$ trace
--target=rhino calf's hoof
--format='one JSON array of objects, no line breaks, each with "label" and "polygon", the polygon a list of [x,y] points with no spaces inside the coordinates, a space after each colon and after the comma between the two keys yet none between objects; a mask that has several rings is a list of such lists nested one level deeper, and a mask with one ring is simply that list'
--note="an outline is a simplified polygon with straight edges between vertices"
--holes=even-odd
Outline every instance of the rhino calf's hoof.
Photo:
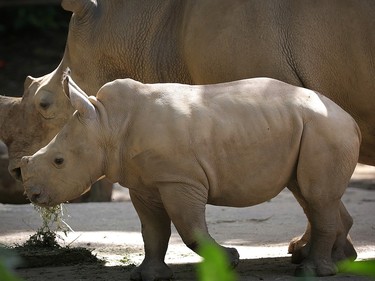
[{"label": "rhino calf's hoof", "polygon": [[305,245],[299,248],[295,248],[293,252],[292,253],[291,262],[294,264],[301,264],[307,257],[309,253],[310,249],[309,244],[305,244]]},{"label": "rhino calf's hoof", "polygon": [[331,262],[324,261],[320,261],[316,263],[314,263],[310,261],[306,261],[297,266],[297,267],[295,271],[295,276],[302,277],[312,277],[319,276],[317,277],[331,276],[336,274],[337,273],[337,269],[335,265]]},{"label": "rhino calf's hoof", "polygon": [[153,264],[150,262],[143,262],[141,265],[132,270],[130,278],[130,280],[135,281],[154,281],[159,280],[161,281],[170,280],[174,279],[172,270],[164,263],[158,263],[157,265]]},{"label": "rhino calf's hoof", "polygon": [[307,244],[308,240],[303,238],[303,236],[301,237],[294,237],[290,242],[288,248],[288,253],[291,254],[292,254],[297,251],[304,247]]},{"label": "rhino calf's hoof", "polygon": [[228,248],[224,247],[225,252],[226,251],[229,261],[230,266],[233,268],[235,268],[239,263],[240,257],[238,251],[234,248]]}]

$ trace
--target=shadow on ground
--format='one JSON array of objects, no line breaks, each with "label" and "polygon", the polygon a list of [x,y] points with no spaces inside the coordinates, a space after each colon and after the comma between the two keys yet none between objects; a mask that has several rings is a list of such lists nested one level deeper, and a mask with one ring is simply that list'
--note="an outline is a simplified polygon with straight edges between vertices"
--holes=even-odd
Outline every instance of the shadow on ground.
[{"label": "shadow on ground", "polygon": [[[109,267],[98,264],[94,265],[80,265],[60,267],[54,267],[23,269],[19,269],[15,272],[20,276],[30,281],[71,280],[109,280],[113,281],[122,280],[130,280],[130,273],[134,265],[115,266]],[[291,264],[289,257],[281,257],[279,258],[266,258],[241,260],[239,265],[236,269],[239,281],[266,280],[322,280],[326,281],[337,280],[365,281],[370,279],[366,277],[344,274],[339,274],[335,276],[320,278],[298,278],[293,276],[295,265]],[[173,264],[171,267],[175,275],[175,280],[188,281],[197,280],[195,268],[196,264]]]}]

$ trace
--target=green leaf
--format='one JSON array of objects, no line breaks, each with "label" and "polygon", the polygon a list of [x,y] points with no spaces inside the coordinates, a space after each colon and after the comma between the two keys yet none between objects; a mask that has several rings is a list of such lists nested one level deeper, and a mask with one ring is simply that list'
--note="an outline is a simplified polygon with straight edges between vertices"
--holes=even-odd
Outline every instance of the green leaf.
[{"label": "green leaf", "polygon": [[375,260],[371,260],[359,261],[354,262],[349,260],[346,260],[339,263],[338,264],[338,268],[340,272],[350,273],[358,275],[362,275],[367,276],[374,278],[375,278]]},{"label": "green leaf", "polygon": [[17,277],[8,270],[4,264],[0,260],[0,280],[5,281],[21,281],[21,279]]},{"label": "green leaf", "polygon": [[221,247],[217,246],[214,242],[205,240],[201,240],[199,249],[198,250],[199,254],[205,259],[197,265],[197,271],[198,277],[200,281],[235,281],[236,277],[235,272],[231,269],[229,261],[226,253]]}]

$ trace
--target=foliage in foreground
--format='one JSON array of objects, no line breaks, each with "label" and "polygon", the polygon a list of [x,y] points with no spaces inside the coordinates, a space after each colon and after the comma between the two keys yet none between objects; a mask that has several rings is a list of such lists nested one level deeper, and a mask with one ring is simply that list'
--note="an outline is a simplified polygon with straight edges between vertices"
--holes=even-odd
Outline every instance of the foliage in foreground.
[{"label": "foliage in foreground", "polygon": [[211,241],[200,239],[200,243],[199,254],[205,259],[197,265],[197,269],[198,279],[201,281],[234,281],[237,279],[234,271],[231,267],[227,255],[223,249],[219,247]]},{"label": "foliage in foreground", "polygon": [[357,275],[367,276],[372,278],[375,279],[375,260],[356,261],[356,262],[348,260],[347,260],[340,262],[338,265],[339,272],[345,273],[349,273]]},{"label": "foliage in foreground", "polygon": [[0,248],[0,280],[3,281],[19,281],[23,280],[19,278],[10,270],[15,267],[18,263],[19,260],[17,256],[11,250],[1,247]]},{"label": "foliage in foreground", "polygon": [[[236,273],[231,268],[226,254],[223,249],[219,247],[211,241],[199,239],[200,243],[199,254],[205,259],[197,265],[198,280],[203,281],[236,281],[237,279]],[[346,260],[337,264],[340,273],[347,273],[360,276],[366,276],[375,280],[375,260],[356,261]],[[313,277],[306,277],[302,280],[317,280]]]}]

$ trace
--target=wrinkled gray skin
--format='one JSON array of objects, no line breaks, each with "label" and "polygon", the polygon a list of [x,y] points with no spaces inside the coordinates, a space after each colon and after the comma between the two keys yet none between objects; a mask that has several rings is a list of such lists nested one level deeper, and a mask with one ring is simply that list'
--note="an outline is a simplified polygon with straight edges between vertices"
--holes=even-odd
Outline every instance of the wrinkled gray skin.
[{"label": "wrinkled gray skin", "polygon": [[[274,197],[286,186],[295,193],[299,194],[300,203],[311,223],[311,239],[308,245],[306,258],[300,266],[299,270],[321,276],[336,274],[335,262],[346,257],[347,235],[353,221],[340,200],[348,184],[357,162],[361,138],[359,128],[352,117],[330,100],[310,90],[295,87],[273,79],[259,78],[206,86],[193,86],[177,84],[143,84],[130,79],[117,80],[109,83],[99,90],[97,97],[89,97],[67,76],[64,88],[77,112],[57,136],[46,146],[32,156],[23,156],[21,170],[27,195],[35,203],[44,206],[51,206],[71,199],[83,192],[97,179],[105,175],[110,180],[129,188],[132,201],[141,220],[145,251],[145,260],[132,273],[132,280],[162,280],[172,278],[172,273],[164,261],[170,235],[171,220],[187,246],[196,252],[198,245],[197,232],[211,240],[205,221],[205,204],[239,207],[250,206],[264,202]],[[224,248],[227,252],[232,265],[237,265],[239,260],[238,252],[232,248]]]},{"label": "wrinkled gray skin", "polygon": [[[73,79],[90,95],[94,95],[103,84],[116,78],[130,77],[145,82],[180,82],[196,84],[206,84],[260,76],[272,77],[292,84],[314,89],[329,97],[350,113],[358,123],[363,136],[359,162],[375,165],[375,65],[374,61],[375,41],[375,0],[321,0],[315,1],[273,0],[255,1],[247,0],[154,1],[134,0],[93,1],[85,0],[65,0],[61,3],[66,10],[73,11],[64,57],[55,71],[41,78],[27,78],[25,82],[25,92],[22,99],[0,97],[0,138],[8,145],[10,162],[9,169],[13,176],[20,179],[20,160],[22,156],[32,154],[51,140],[66,122],[74,110],[60,88],[60,82],[63,71],[68,65],[72,70]],[[303,238],[292,242],[289,249],[293,253],[309,240],[310,232],[308,228]]]}]

